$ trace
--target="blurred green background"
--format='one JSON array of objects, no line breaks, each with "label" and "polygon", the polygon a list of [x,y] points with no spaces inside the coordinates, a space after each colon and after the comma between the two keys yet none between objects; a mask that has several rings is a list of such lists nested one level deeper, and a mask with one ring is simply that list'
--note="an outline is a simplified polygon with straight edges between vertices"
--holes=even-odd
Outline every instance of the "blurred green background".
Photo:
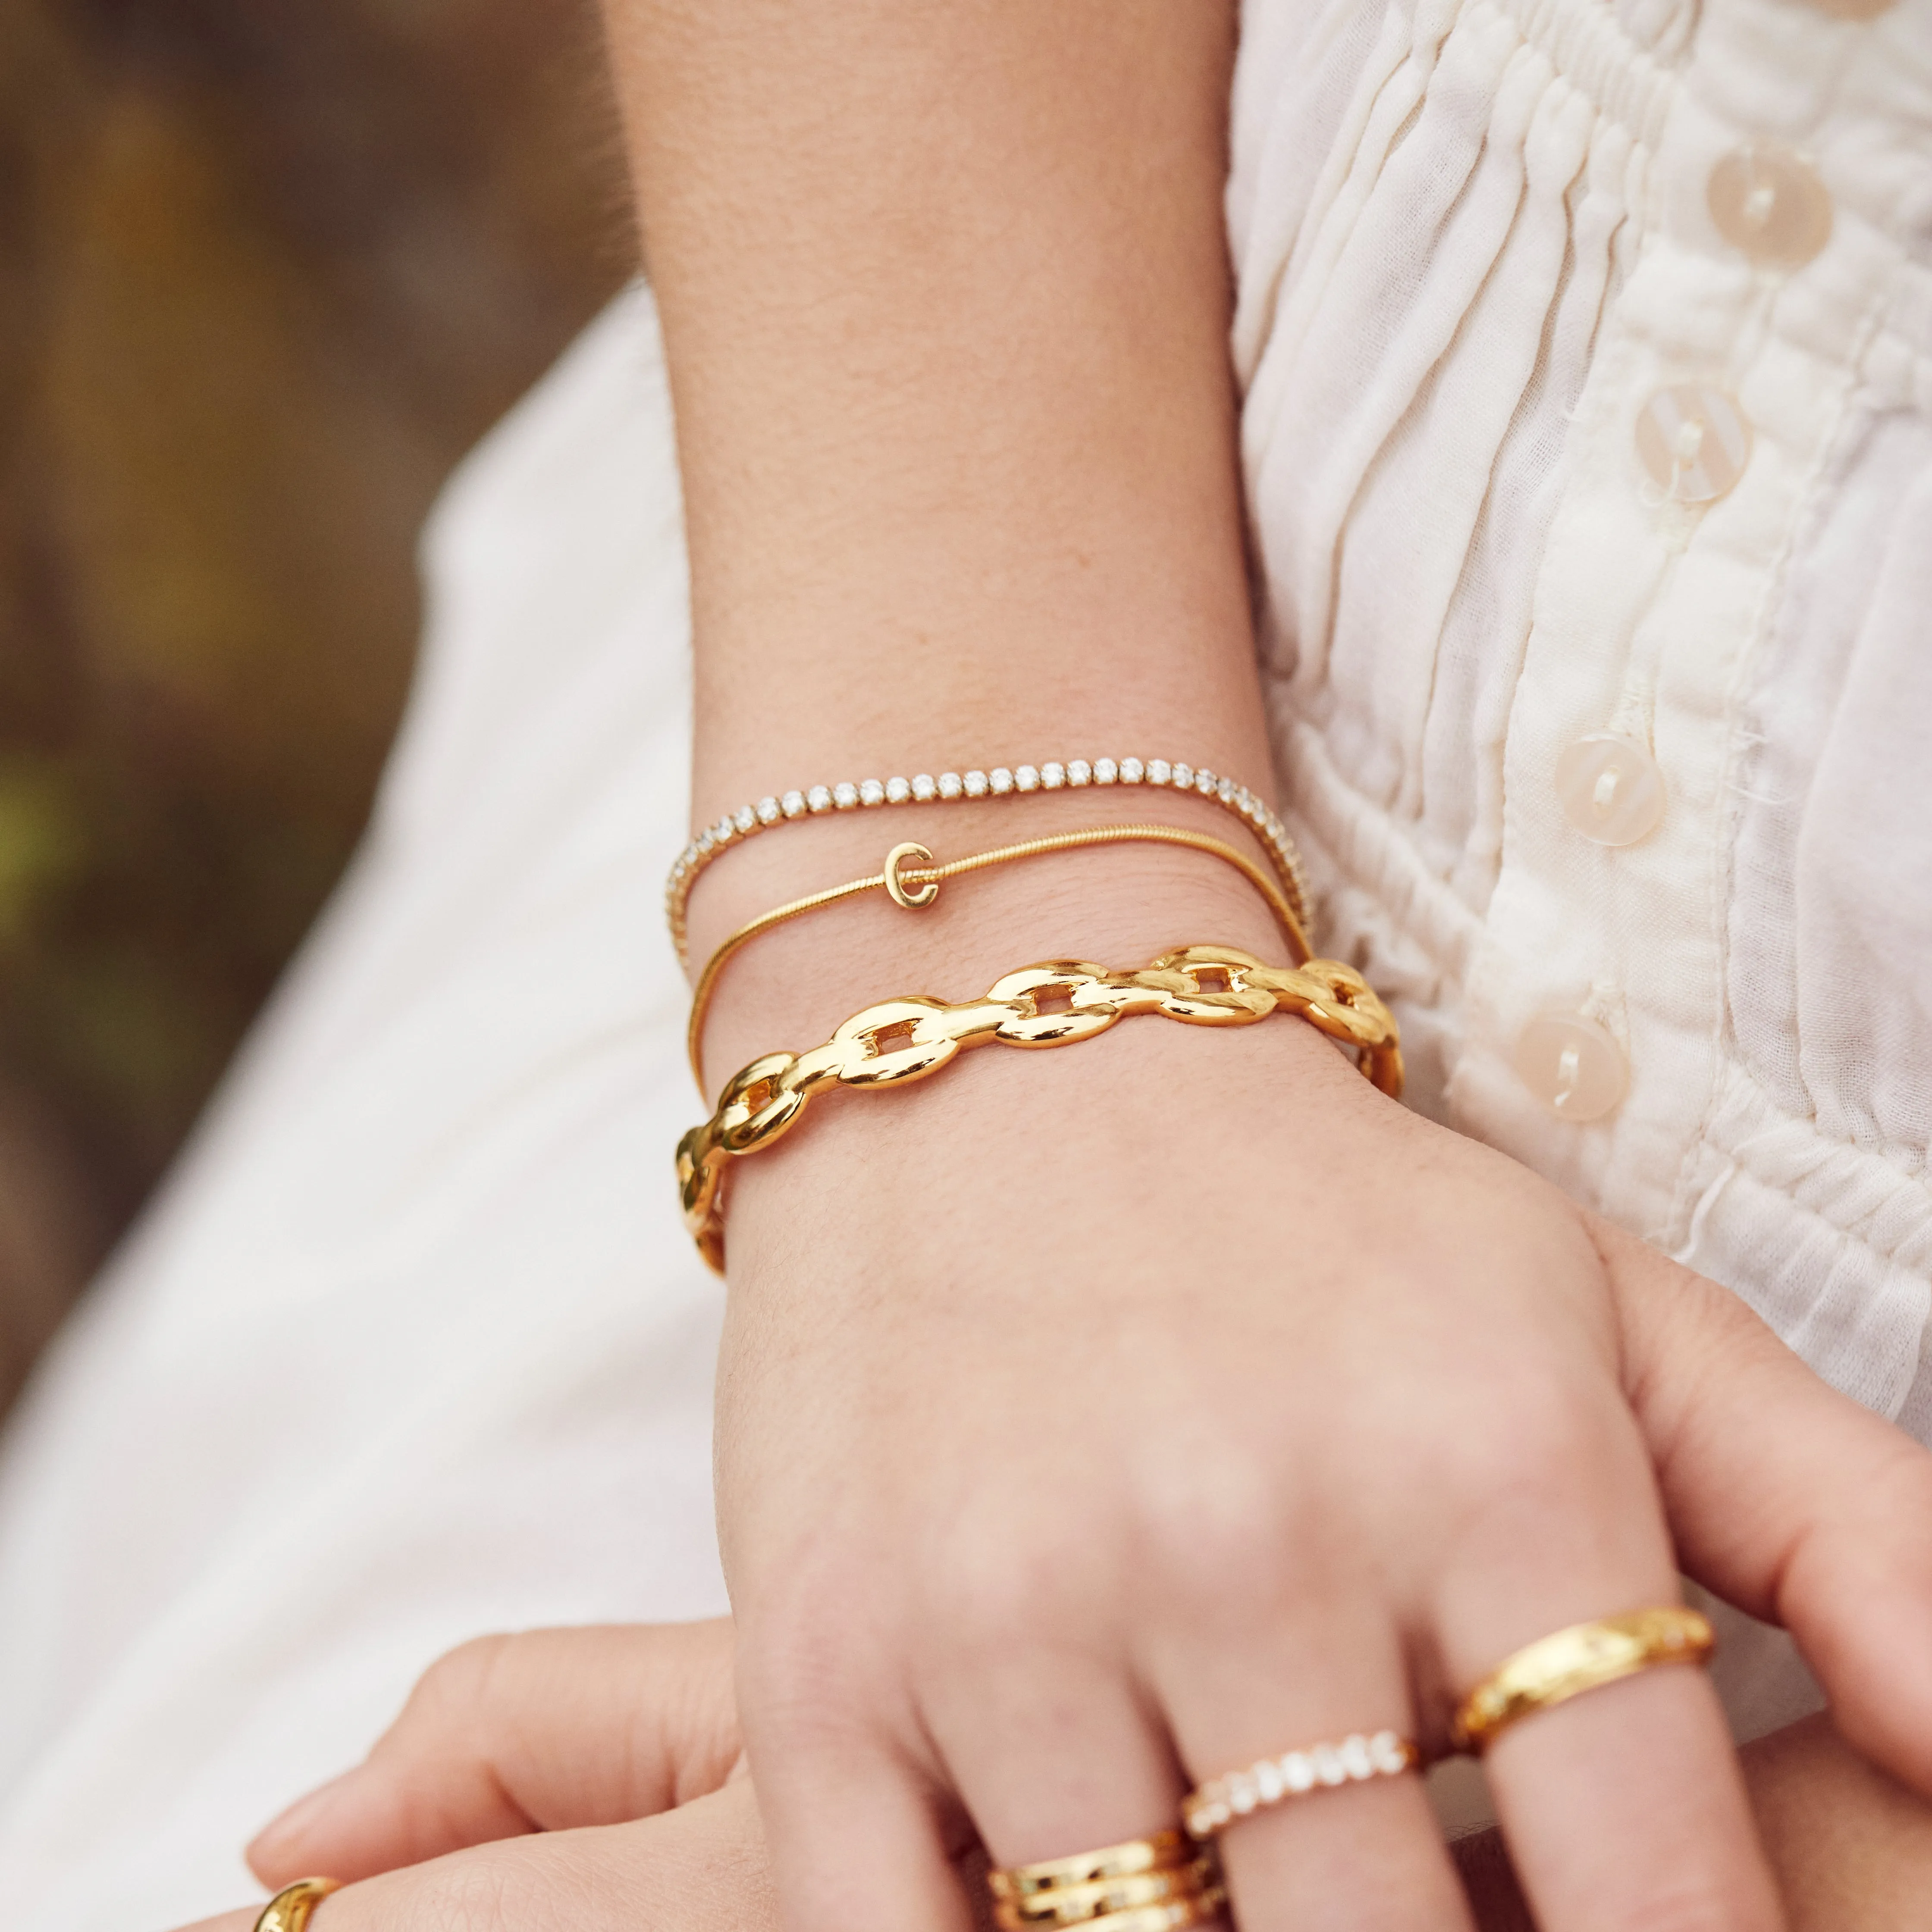
[{"label": "blurred green background", "polygon": [[590,5],[570,0],[7,0],[0,4],[0,1406],[167,1162],[353,846],[405,692],[417,624],[415,532],[441,478],[631,271],[620,152]]}]

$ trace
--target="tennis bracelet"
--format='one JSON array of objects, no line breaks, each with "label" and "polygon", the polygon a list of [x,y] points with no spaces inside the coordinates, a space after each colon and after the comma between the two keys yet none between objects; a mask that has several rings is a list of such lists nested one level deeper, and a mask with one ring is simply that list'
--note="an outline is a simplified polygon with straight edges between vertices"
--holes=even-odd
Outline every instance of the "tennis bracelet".
[{"label": "tennis bracelet", "polygon": [[698,877],[722,850],[778,824],[808,816],[888,806],[1006,796],[1093,786],[1146,785],[1197,794],[1220,805],[1249,826],[1262,845],[1300,926],[1309,926],[1308,893],[1300,856],[1281,820],[1264,800],[1234,779],[1182,762],[1129,757],[970,770],[812,787],[770,796],[742,806],[698,832],[672,866],[666,889],[667,917],[681,963],[687,962],[686,910],[689,894]]}]

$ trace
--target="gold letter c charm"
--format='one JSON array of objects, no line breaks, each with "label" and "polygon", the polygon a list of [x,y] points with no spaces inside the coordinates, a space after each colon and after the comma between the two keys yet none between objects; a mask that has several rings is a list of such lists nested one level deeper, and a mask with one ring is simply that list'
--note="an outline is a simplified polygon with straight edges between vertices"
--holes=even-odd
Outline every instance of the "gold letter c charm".
[{"label": "gold letter c charm", "polygon": [[933,854],[922,844],[908,842],[896,845],[887,854],[882,871],[886,891],[896,904],[907,909],[920,909],[931,904],[938,895],[939,884],[936,880],[928,880],[916,888],[908,888],[901,878],[901,868],[908,860],[916,860],[922,866],[932,864]]}]

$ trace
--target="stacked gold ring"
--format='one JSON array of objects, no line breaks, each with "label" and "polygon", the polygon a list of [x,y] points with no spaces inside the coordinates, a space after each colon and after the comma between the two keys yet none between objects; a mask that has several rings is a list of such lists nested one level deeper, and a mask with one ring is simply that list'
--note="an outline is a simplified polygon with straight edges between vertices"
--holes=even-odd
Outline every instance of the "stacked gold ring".
[{"label": "stacked gold ring", "polygon": [[1086,1853],[990,1873],[995,1921],[1003,1932],[1048,1932],[1048,1929],[1078,1926],[1092,1932],[1175,1932],[1208,1924],[1219,1914],[1226,1902],[1216,1864],[1179,1829],[1171,1829]]},{"label": "stacked gold ring", "polygon": [[304,1932],[312,1913],[323,1899],[341,1887],[339,1881],[326,1877],[314,1876],[298,1880],[279,1890],[261,1909],[252,1932]]}]

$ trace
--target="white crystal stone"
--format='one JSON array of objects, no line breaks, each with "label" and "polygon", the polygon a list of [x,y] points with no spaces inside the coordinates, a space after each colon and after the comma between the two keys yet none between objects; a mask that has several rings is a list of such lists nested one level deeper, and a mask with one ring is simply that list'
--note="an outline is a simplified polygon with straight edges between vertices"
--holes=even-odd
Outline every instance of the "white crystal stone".
[{"label": "white crystal stone", "polygon": [[779,800],[773,796],[767,796],[759,801],[755,808],[757,818],[761,824],[768,825],[777,822],[782,815]]},{"label": "white crystal stone", "polygon": [[734,836],[735,828],[732,819],[728,816],[721,819],[712,830],[715,842],[721,844],[729,842]]},{"label": "white crystal stone", "polygon": [[1015,787],[1015,774],[1007,768],[1001,767],[994,770],[989,776],[989,788],[994,795],[1005,795],[1012,792]]},{"label": "white crystal stone", "polygon": [[749,833],[759,821],[757,808],[748,805],[740,808],[734,815],[733,821],[736,831],[741,834]]},{"label": "white crystal stone", "polygon": [[1050,761],[1040,767],[1040,776],[1042,787],[1048,790],[1061,788],[1067,782],[1068,773],[1066,766],[1058,761]]},{"label": "white crystal stone", "polygon": [[1139,784],[1146,776],[1146,767],[1139,758],[1131,757],[1120,761],[1118,770],[1119,782],[1128,784]]},{"label": "white crystal stone", "polygon": [[965,776],[962,784],[965,796],[976,798],[986,796],[989,789],[989,782],[987,776],[982,770],[970,770]]},{"label": "white crystal stone", "polygon": [[1174,767],[1168,761],[1160,758],[1148,761],[1145,768],[1145,776],[1148,782],[1158,787],[1166,787],[1172,782]]},{"label": "white crystal stone", "polygon": [[1120,778],[1120,766],[1113,758],[1103,757],[1095,762],[1094,767],[1094,778],[1096,784],[1112,785]]},{"label": "white crystal stone", "polygon": [[1192,767],[1185,763],[1178,763],[1172,766],[1169,781],[1175,789],[1184,790],[1192,789],[1194,776]]},{"label": "white crystal stone", "polygon": [[710,854],[714,848],[716,842],[710,829],[706,828],[700,831],[695,843],[700,855]]},{"label": "white crystal stone", "polygon": [[688,868],[695,864],[700,855],[699,848],[694,841],[686,848],[682,861]]},{"label": "white crystal stone", "polygon": [[874,779],[868,779],[860,784],[858,794],[861,805],[868,807],[881,806],[886,801],[886,788],[881,782]]},{"label": "white crystal stone", "polygon": [[1280,1800],[1286,1792],[1286,1785],[1279,1763],[1270,1761],[1263,1761],[1254,1766],[1252,1774],[1257,1790],[1263,1802],[1271,1803]]},{"label": "white crystal stone", "polygon": [[1390,1730],[1377,1732],[1368,1742],[1368,1749],[1378,1770],[1392,1775],[1408,1768],[1407,1755],[1400,1736]]},{"label": "white crystal stone", "polygon": [[1203,796],[1211,796],[1216,795],[1219,787],[1226,782],[1217,779],[1216,775],[1203,767],[1196,772],[1193,785],[1196,791]]},{"label": "white crystal stone", "polygon": [[1076,760],[1070,762],[1066,767],[1066,781],[1070,786],[1078,788],[1085,787],[1093,782],[1094,776],[1094,767],[1085,760]]},{"label": "white crystal stone", "polygon": [[894,776],[886,782],[884,788],[884,797],[889,803],[898,804],[908,801],[914,796],[912,783],[902,776]]},{"label": "white crystal stone", "polygon": [[808,810],[814,814],[824,813],[832,808],[834,802],[832,791],[822,784],[812,787],[806,796]]},{"label": "white crystal stone", "polygon": [[1232,778],[1226,776],[1219,778],[1215,788],[1217,796],[1224,805],[1231,804],[1240,789]]},{"label": "white crystal stone", "polygon": [[966,790],[965,782],[958,772],[949,771],[941,775],[938,782],[938,796],[943,800],[957,800]]},{"label": "white crystal stone", "polygon": [[1292,1752],[1285,1755],[1280,1761],[1285,1784],[1290,1792],[1298,1793],[1306,1792],[1312,1788],[1317,1780],[1316,1770],[1306,1753]]},{"label": "white crystal stone", "polygon": [[836,784],[832,788],[832,795],[834,806],[841,811],[856,808],[860,802],[860,793],[857,787],[848,781]]},{"label": "white crystal stone", "polygon": [[794,789],[789,790],[783,795],[780,801],[782,811],[787,819],[792,819],[805,814],[808,808],[804,793]]},{"label": "white crystal stone", "polygon": [[1348,1775],[1355,1780],[1366,1780],[1375,1775],[1376,1766],[1370,1753],[1367,1739],[1358,1733],[1346,1738],[1340,1748],[1339,1754]]},{"label": "white crystal stone", "polygon": [[1317,1778],[1324,1785],[1332,1786],[1341,1785],[1348,1780],[1348,1773],[1340,1754],[1333,1745],[1324,1743],[1315,1747],[1310,1754]]},{"label": "white crystal stone", "polygon": [[1020,792],[1030,792],[1040,788],[1040,775],[1037,769],[1029,764],[1016,768],[1013,775],[1015,788]]},{"label": "white crystal stone", "polygon": [[920,802],[929,802],[936,796],[938,788],[933,777],[928,774],[922,773],[916,776],[911,782],[910,791],[914,799]]},{"label": "white crystal stone", "polygon": [[1257,1794],[1252,1785],[1245,1778],[1237,1774],[1229,1778],[1229,1802],[1235,1813],[1244,1815],[1253,1810],[1257,1804]]}]

